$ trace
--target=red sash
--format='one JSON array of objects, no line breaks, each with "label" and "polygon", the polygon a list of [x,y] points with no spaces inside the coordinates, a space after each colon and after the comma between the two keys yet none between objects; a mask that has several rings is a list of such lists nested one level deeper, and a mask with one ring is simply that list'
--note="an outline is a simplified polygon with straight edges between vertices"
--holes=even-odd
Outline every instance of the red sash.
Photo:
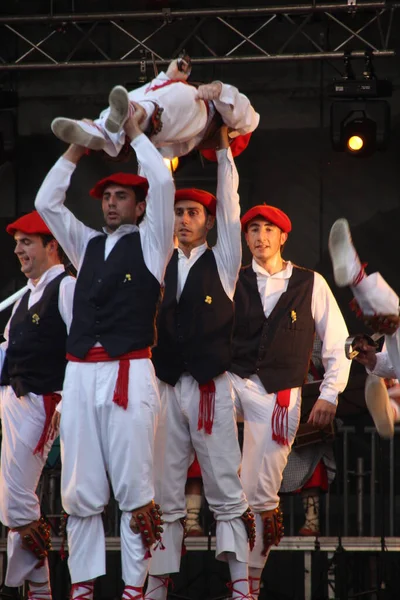
[{"label": "red sash", "polygon": [[129,376],[130,360],[134,359],[151,358],[152,355],[150,347],[132,351],[116,357],[110,357],[103,347],[92,347],[83,359],[78,358],[70,354],[67,354],[66,359],[72,362],[102,362],[119,361],[119,367],[117,379],[113,397],[113,402],[120,406],[126,411],[128,404],[128,390]]}]

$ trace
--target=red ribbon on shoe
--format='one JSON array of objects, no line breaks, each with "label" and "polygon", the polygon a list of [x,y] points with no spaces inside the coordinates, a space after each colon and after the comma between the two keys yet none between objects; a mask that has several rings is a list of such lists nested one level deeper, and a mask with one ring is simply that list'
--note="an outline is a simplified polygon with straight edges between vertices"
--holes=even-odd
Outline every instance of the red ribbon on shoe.
[{"label": "red ribbon on shoe", "polygon": [[128,391],[130,360],[134,359],[151,358],[152,355],[150,347],[132,351],[116,357],[111,357],[102,346],[91,348],[84,358],[81,359],[70,354],[67,354],[66,359],[72,362],[112,362],[119,361],[119,366],[117,379],[114,391],[113,400],[114,403],[126,410],[128,405]]},{"label": "red ribbon on shoe", "polygon": [[275,404],[271,420],[272,432],[272,439],[281,445],[288,445],[288,409],[290,401],[290,395],[291,389],[285,389],[277,392]]}]

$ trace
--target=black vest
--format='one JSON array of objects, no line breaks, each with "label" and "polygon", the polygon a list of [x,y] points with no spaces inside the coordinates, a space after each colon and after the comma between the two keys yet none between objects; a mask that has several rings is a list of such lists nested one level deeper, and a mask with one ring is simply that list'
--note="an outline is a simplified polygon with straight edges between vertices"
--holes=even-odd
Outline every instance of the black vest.
[{"label": "black vest", "polygon": [[153,353],[153,361],[157,376],[163,381],[174,386],[183,372],[188,372],[201,384],[209,381],[227,370],[231,360],[231,344],[233,320],[233,303],[226,294],[220,280],[213,251],[209,249],[194,263],[190,270],[179,300],[176,300],[178,275],[178,251],[175,251],[167,268],[165,280],[165,292],[158,319],[158,344]]},{"label": "black vest", "polygon": [[315,326],[311,311],[311,304],[314,281],[314,272],[295,266],[287,289],[280,297],[269,317],[265,317],[257,284],[257,277],[251,266],[241,269],[235,295],[235,322],[233,348],[232,372],[244,378],[257,374],[268,393],[301,386],[306,376],[313,345]]},{"label": "black vest", "polygon": [[105,261],[104,255],[106,235],[99,235],[89,241],[75,288],[72,323],[67,343],[67,352],[82,359],[98,341],[110,356],[115,358],[127,352],[153,346],[155,338],[155,320],[160,293],[160,284],[147,268],[144,261],[139,232],[125,234],[116,244]]},{"label": "black vest", "polygon": [[31,392],[42,395],[57,391],[62,389],[66,364],[66,347],[67,329],[58,309],[59,287],[62,279],[66,276],[65,271],[53,279],[45,288],[40,300],[28,309],[28,302],[31,292],[29,291],[23,296],[10,322],[8,347],[1,375],[0,385],[11,385],[18,398]]}]

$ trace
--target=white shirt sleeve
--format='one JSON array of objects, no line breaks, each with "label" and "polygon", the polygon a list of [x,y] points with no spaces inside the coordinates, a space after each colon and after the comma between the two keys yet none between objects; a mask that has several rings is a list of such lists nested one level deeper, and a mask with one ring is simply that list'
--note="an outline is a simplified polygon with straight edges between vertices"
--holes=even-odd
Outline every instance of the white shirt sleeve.
[{"label": "white shirt sleeve", "polygon": [[73,302],[76,280],[73,276],[68,276],[61,280],[59,291],[59,300],[58,305],[60,314],[65,324],[67,329],[67,333],[69,333],[70,328],[72,320],[73,308]]},{"label": "white shirt sleeve", "polygon": [[146,266],[159,282],[163,281],[165,270],[173,251],[174,209],[175,188],[171,172],[165,164],[161,154],[144,134],[134,139],[131,144],[136,153],[143,174],[149,181],[149,191],[147,196],[145,217],[139,226],[143,255]]},{"label": "white shirt sleeve", "polygon": [[216,109],[220,114],[225,124],[236,131],[240,134],[246,134],[255,130],[259,124],[260,116],[256,113],[249,100],[244,94],[240,93],[236,87],[222,83],[222,90],[219,99],[213,101]]},{"label": "white shirt sleeve", "polygon": [[315,323],[316,331],[322,342],[322,361],[325,371],[324,377],[320,389],[320,398],[336,404],[338,394],[344,390],[347,385],[351,363],[345,356],[345,342],[348,335],[348,331],[343,316],[329,287],[324,278],[318,273],[314,272],[314,285],[312,297],[312,313]]},{"label": "white shirt sleeve", "polygon": [[368,369],[366,369],[368,373],[375,375],[379,377],[391,379],[396,379],[397,377],[396,373],[391,362],[388,352],[383,348],[382,352],[378,352],[376,355],[377,361],[375,367],[372,371]]},{"label": "white shirt sleeve", "polygon": [[213,249],[221,282],[228,297],[233,300],[234,293],[242,259],[241,240],[240,207],[239,203],[238,186],[239,181],[238,174],[230,148],[217,151],[218,169],[216,217],[217,227],[217,242]]},{"label": "white shirt sleeve", "polygon": [[98,234],[98,232],[88,227],[78,220],[68,208],[64,205],[67,189],[69,188],[71,177],[76,167],[75,164],[62,157],[55,164],[49,172],[43,182],[36,197],[35,203],[35,207],[69,258],[74,267],[78,270],[86,249],[87,244],[91,238]]}]

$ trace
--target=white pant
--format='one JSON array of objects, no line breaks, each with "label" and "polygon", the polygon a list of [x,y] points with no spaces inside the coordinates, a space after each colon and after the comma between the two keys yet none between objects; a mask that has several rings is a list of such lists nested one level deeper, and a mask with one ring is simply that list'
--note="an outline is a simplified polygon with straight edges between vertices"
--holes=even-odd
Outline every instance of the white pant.
[{"label": "white pant", "polygon": [[[0,387],[0,402],[2,425],[1,461],[0,484],[0,519],[3,524],[10,528],[26,525],[40,518],[40,506],[36,491],[41,473],[45,464],[52,442],[46,444],[43,454],[32,454],[42,434],[45,421],[45,412],[42,396],[31,394],[18,398],[10,386]],[[12,587],[20,587],[26,580],[39,583],[47,581],[49,577],[47,559],[43,567],[36,569],[38,561],[34,554],[22,548],[20,534],[16,532],[9,532],[7,543],[8,563],[5,584]]]},{"label": "white pant", "polygon": [[[162,109],[161,119],[162,127],[159,133],[150,137],[156,147],[171,147],[170,157],[185,155],[201,141],[203,132],[206,127],[208,119],[208,112],[205,102],[196,99],[197,91],[195,87],[181,82],[177,82],[147,93],[145,93],[151,83],[129,92],[130,100],[139,103],[145,110],[147,114],[147,120],[143,126],[144,130],[150,123],[150,119],[156,105]],[[126,140],[124,129],[114,135],[105,129],[105,122],[109,113],[108,107],[95,122],[100,128],[107,140],[105,151],[111,156],[117,156]]]},{"label": "white pant", "polygon": [[[386,282],[379,273],[374,273],[362,279],[358,285],[351,288],[358,303],[363,313],[366,315],[380,314],[385,315],[394,315],[399,313],[399,298],[392,288]],[[400,328],[392,335],[385,335],[385,341],[386,347],[391,363],[398,377],[400,377]]]},{"label": "white pant", "polygon": [[179,571],[183,529],[178,520],[186,516],[185,484],[187,479],[187,471],[193,459],[193,451],[195,451],[201,468],[205,495],[217,522],[216,539],[216,556],[221,560],[226,560],[226,552],[234,553],[238,561],[247,562],[248,556],[248,540],[244,524],[240,518],[248,506],[238,474],[241,459],[237,436],[237,431],[232,391],[226,373],[214,379],[216,389],[215,400],[215,413],[212,434],[197,430],[200,394],[198,384],[190,374],[183,374],[174,387],[159,381],[162,409],[156,440],[155,478],[156,486],[156,499],[160,504],[163,511],[165,551],[154,550],[150,568],[151,575],[159,575]]},{"label": "white pant", "polygon": [[122,575],[126,585],[143,586],[147,572],[148,560],[144,560],[145,548],[140,534],[134,534],[129,527],[131,511],[148,503],[154,498],[153,469],[154,437],[160,405],[158,390],[153,367],[149,359],[130,360],[128,395],[128,406],[126,411],[112,401],[119,365],[118,361],[94,363],[68,362],[65,378],[61,420],[61,450],[63,463],[61,485],[63,505],[69,516],[67,526],[70,556],[69,565],[72,584],[93,579],[105,573],[105,538],[101,515],[109,500],[109,477],[115,498],[122,512],[121,537]]},{"label": "white pant", "polygon": [[256,514],[256,546],[250,554],[249,566],[263,568],[267,558],[261,555],[263,534],[262,521],[258,514],[267,510],[271,510],[277,507],[279,503],[279,497],[278,492],[281,486],[282,476],[297,430],[300,418],[301,400],[301,388],[295,388],[291,390],[290,401],[288,409],[288,437],[289,445],[281,445],[272,439],[272,430],[271,421],[276,399],[276,393],[268,394],[258,377],[243,379],[235,374],[229,373],[232,384],[236,394],[237,411],[244,416],[244,438],[241,477],[244,490],[251,508]]}]

